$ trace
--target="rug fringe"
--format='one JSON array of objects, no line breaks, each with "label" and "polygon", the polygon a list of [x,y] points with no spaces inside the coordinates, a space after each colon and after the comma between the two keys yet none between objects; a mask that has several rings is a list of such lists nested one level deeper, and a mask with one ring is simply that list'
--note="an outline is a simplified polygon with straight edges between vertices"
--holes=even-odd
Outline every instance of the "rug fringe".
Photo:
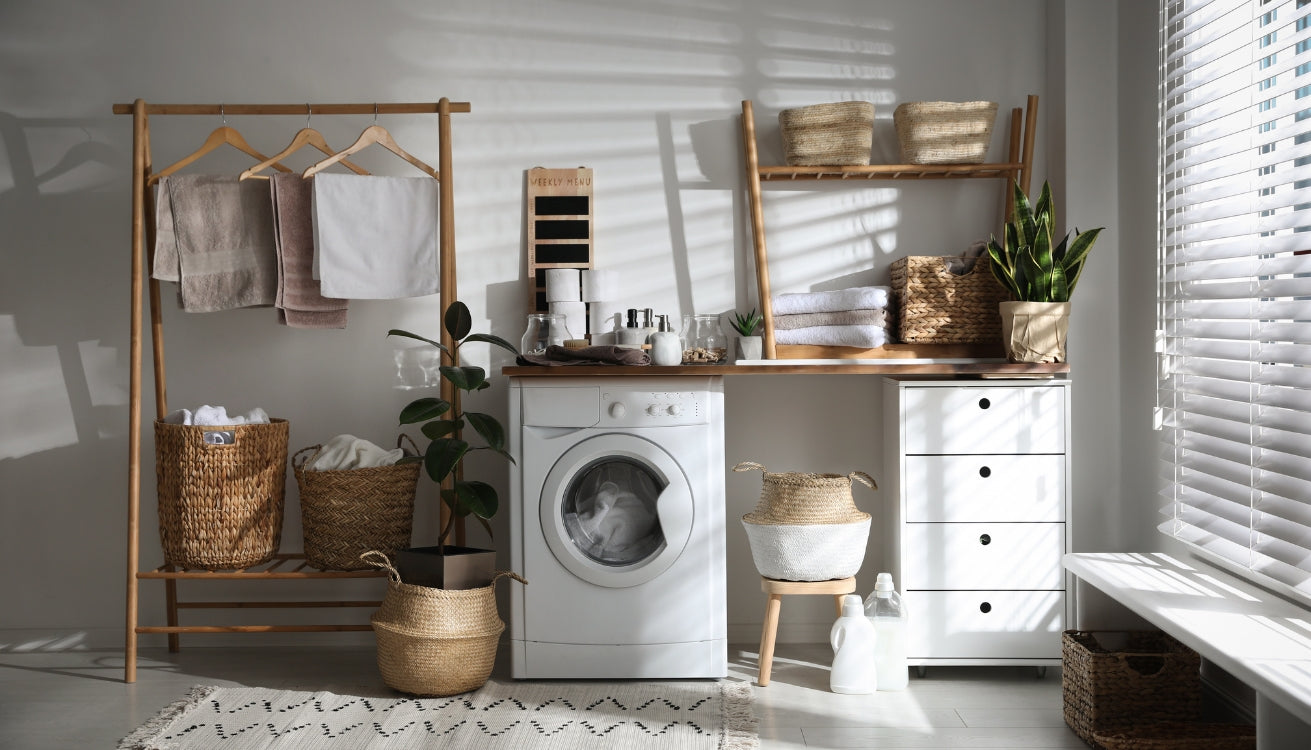
[{"label": "rug fringe", "polygon": [[184,698],[166,706],[155,716],[120,741],[117,750],[163,750],[156,742],[157,736],[177,717],[196,706],[217,690],[218,686],[208,686],[198,685],[192,687]]},{"label": "rug fringe", "polygon": [[754,696],[751,684],[746,682],[722,682],[721,687],[721,699],[724,718],[724,725],[720,746],[721,750],[757,750],[759,746],[758,726],[753,708]]}]

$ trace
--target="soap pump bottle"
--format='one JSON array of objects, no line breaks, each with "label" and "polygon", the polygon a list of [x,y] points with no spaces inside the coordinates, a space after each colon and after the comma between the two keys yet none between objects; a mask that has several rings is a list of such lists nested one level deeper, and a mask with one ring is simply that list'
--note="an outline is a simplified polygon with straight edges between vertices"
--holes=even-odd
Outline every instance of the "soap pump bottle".
[{"label": "soap pump bottle", "polygon": [[681,364],[682,354],[682,346],[680,337],[672,331],[667,315],[658,315],[658,330],[650,336],[651,349],[650,354],[653,365],[662,366],[672,366]]},{"label": "soap pump bottle", "polygon": [[830,641],[834,654],[830,677],[830,688],[832,692],[846,694],[866,694],[874,692],[878,686],[875,664],[876,635],[873,624],[866,618],[860,597],[854,593],[843,597],[842,614],[831,628]]},{"label": "soap pump bottle", "polygon": [[882,572],[876,576],[875,592],[864,601],[865,614],[876,632],[875,665],[879,690],[889,691],[906,689],[908,682],[908,661],[906,651],[907,612],[901,598],[896,592],[890,573]]},{"label": "soap pump bottle", "polygon": [[623,347],[640,349],[645,342],[647,334],[646,330],[638,325],[638,310],[630,307],[626,312],[626,325],[617,332],[617,341],[619,346]]}]

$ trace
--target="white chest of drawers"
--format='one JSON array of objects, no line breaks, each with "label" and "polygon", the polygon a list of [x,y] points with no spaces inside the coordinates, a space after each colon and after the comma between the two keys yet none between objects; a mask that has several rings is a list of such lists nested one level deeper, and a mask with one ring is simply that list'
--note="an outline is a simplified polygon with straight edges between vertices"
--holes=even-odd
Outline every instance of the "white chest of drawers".
[{"label": "white chest of drawers", "polygon": [[881,482],[887,504],[886,537],[896,585],[902,591],[909,613],[908,654],[911,665],[984,664],[1059,665],[1062,633],[1073,609],[1060,559],[1069,549],[1070,487],[1069,380],[931,380],[888,378],[883,380],[885,462]]}]

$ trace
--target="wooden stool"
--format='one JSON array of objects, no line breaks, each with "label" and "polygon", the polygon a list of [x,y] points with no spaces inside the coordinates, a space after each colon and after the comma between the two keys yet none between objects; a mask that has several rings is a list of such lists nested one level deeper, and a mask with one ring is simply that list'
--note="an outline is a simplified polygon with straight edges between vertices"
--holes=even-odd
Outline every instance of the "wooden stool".
[{"label": "wooden stool", "polygon": [[758,680],[757,684],[763,687],[769,684],[782,595],[832,595],[835,599],[837,615],[841,617],[843,595],[855,593],[856,583],[854,577],[817,582],[785,581],[762,577],[762,591],[768,595],[767,607],[760,646]]}]

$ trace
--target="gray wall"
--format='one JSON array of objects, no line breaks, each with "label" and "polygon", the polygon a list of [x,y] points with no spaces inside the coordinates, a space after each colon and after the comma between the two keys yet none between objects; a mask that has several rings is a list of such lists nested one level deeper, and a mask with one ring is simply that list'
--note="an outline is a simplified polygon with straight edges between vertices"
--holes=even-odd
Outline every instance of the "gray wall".
[{"label": "gray wall", "polygon": [[[1122,430],[1122,403],[1138,412],[1151,401],[1143,343],[1150,307],[1148,276],[1151,181],[1147,178],[1152,88],[1116,64],[1151,59],[1155,16],[1136,3],[1118,20],[1115,5],[1091,0],[702,1],[498,0],[339,2],[111,3],[17,0],[0,8],[0,223],[5,267],[0,277],[0,561],[9,573],[0,585],[0,649],[121,644],[125,586],[130,118],[109,115],[114,102],[275,102],[470,101],[474,112],[455,116],[453,137],[460,296],[473,309],[475,328],[518,340],[527,306],[522,198],[525,168],[589,166],[595,170],[597,266],[620,270],[622,301],[672,315],[751,309],[756,303],[737,120],[742,98],[755,101],[765,163],[780,163],[774,114],[783,107],[837,99],[868,99],[876,104],[876,161],[897,159],[891,112],[900,101],[990,99],[1007,111],[1030,93],[1042,94],[1035,187],[1052,178],[1064,222],[1084,228],[1107,225],[1076,303],[1070,358],[1074,368],[1076,545],[1085,551],[1154,543],[1138,533],[1140,498],[1151,497],[1141,412]],[[395,414],[412,394],[392,389],[390,327],[437,333],[437,298],[353,303],[345,332],[279,328],[270,309],[182,315],[166,285],[164,310],[170,408],[220,403],[240,412],[257,405],[292,422],[292,451],[346,432],[383,443],[395,440]],[[1000,184],[970,181],[768,191],[765,205],[775,292],[886,282],[888,262],[903,255],[955,253],[992,231],[1000,219]],[[775,470],[883,473],[875,379],[852,376],[733,377],[727,384],[727,460],[756,460]],[[755,504],[760,477],[729,474],[729,636],[749,641],[757,636],[763,608],[739,518]],[[193,150],[219,119],[156,116],[152,121],[154,160],[161,167]],[[821,639],[832,619],[829,604],[789,601],[779,631],[782,640]],[[381,121],[407,150],[435,161],[434,117],[386,116]],[[266,154],[280,149],[304,119],[228,117]],[[159,563],[148,408],[142,507],[142,564]],[[333,144],[348,144],[372,117],[321,117],[312,120]],[[198,585],[190,597],[262,598],[284,591]],[[305,587],[307,597],[366,596],[376,582]],[[290,479],[284,549],[301,547],[295,486]],[[141,590],[144,620],[161,622],[162,585],[146,581]],[[417,542],[434,536],[433,491],[423,485]],[[473,405],[505,417],[506,390],[501,380]],[[405,165],[382,151],[361,160],[380,173],[406,174]],[[471,467],[508,494],[506,468],[490,460]],[[872,542],[859,586],[866,592],[885,559]],[[214,172],[245,168],[244,160],[216,154],[196,166]],[[857,503],[881,520],[882,495],[856,488]],[[505,565],[508,522],[504,511],[493,526]],[[472,358],[497,369],[507,361],[477,351]],[[997,133],[991,157],[1001,159],[1004,137]],[[1119,252],[1133,232],[1132,258]]]}]

